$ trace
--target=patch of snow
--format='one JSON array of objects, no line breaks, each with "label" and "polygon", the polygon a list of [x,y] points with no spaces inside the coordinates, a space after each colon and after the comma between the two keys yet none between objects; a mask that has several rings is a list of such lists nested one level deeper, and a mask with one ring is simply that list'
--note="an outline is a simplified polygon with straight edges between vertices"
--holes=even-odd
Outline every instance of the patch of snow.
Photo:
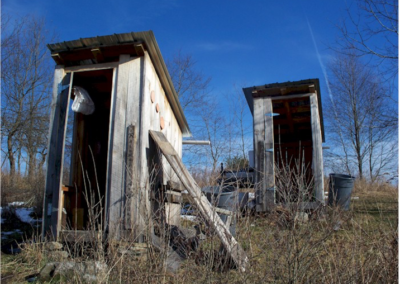
[{"label": "patch of snow", "polygon": [[[43,221],[40,219],[35,219],[30,216],[29,216],[34,210],[34,208],[23,208],[19,207],[21,208],[15,208],[15,210],[16,214],[21,221],[28,223],[37,223]],[[1,218],[1,224],[6,221],[4,218]],[[0,216],[1,216],[3,208],[1,206],[0,209]],[[14,202],[12,203],[19,204],[23,204],[23,202]],[[12,204],[11,202],[10,204]]]},{"label": "patch of snow", "polygon": [[188,215],[181,215],[181,217],[180,215],[181,219],[192,221],[196,221],[197,217],[196,216]]},{"label": "patch of snow", "polygon": [[16,201],[14,202],[8,203],[8,206],[21,206],[25,204],[25,202],[20,202]]},{"label": "patch of snow", "polygon": [[35,219],[29,216],[33,211],[33,208],[17,208],[16,211],[16,213],[20,220],[27,223],[31,223],[36,221]]},{"label": "patch of snow", "polygon": [[11,235],[15,233],[21,233],[21,230],[17,229],[16,229],[12,231],[2,232],[1,233],[1,234],[6,236],[7,235]]}]

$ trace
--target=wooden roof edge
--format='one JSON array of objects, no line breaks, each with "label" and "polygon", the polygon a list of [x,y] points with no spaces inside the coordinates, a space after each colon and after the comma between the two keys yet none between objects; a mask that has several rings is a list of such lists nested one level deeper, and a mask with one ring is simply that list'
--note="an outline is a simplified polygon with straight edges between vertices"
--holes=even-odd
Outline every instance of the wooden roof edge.
[{"label": "wooden roof edge", "polygon": [[312,79],[308,79],[296,81],[290,81],[279,83],[266,84],[252,87],[242,88],[251,113],[253,116],[254,107],[253,109],[254,99],[254,95],[253,91],[255,91],[275,88],[278,89],[286,87],[292,87],[308,85],[314,85],[315,91],[317,92],[319,112],[320,116],[321,130],[322,138],[322,142],[325,142],[324,122],[323,117],[322,103],[320,87],[319,80],[317,77]]},{"label": "wooden roof edge", "polygon": [[154,35],[153,31],[149,30],[150,31],[124,33],[86,38],[81,38],[77,40],[65,41],[47,45],[47,46],[51,52],[51,55],[57,64],[63,64],[62,53],[78,52],[87,49],[91,49],[99,47],[104,48],[116,46],[135,45],[141,44],[145,50],[147,50],[155,68],[157,74],[165,91],[168,99],[175,114],[179,125],[182,131],[183,137],[191,137],[192,135],[177,94],[157,42]]}]

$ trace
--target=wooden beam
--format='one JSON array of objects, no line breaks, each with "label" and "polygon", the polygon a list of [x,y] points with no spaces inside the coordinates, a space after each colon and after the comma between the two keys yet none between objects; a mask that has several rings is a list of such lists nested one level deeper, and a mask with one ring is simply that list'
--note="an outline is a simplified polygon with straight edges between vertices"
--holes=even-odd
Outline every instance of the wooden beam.
[{"label": "wooden beam", "polygon": [[127,110],[128,90],[128,86],[131,64],[128,62],[130,59],[129,55],[121,55],[116,80],[116,86],[112,87],[116,89],[113,99],[113,108],[111,111],[110,126],[112,130],[110,132],[110,147],[108,151],[110,152],[109,162],[111,165],[109,176],[109,189],[107,192],[107,210],[108,214],[106,224],[108,227],[109,237],[113,239],[120,239],[122,227],[125,227],[123,216],[124,218],[123,208],[127,187],[126,188],[125,154],[127,143],[126,114]]},{"label": "wooden beam", "polygon": [[256,212],[262,212],[266,211],[263,205],[263,196],[264,188],[262,183],[264,170],[264,161],[265,157],[263,153],[265,152],[264,138],[265,132],[264,125],[264,121],[265,113],[263,107],[263,98],[255,98],[253,102],[254,104],[254,116],[253,120],[254,142],[255,168],[255,181],[256,203]]},{"label": "wooden beam", "polygon": [[130,124],[127,128],[127,134],[126,157],[126,187],[127,189],[125,199],[125,229],[132,229],[132,200],[134,187],[135,165],[135,126]]},{"label": "wooden beam", "polygon": [[60,55],[59,53],[54,53],[52,54],[51,55],[51,56],[55,62],[59,65],[63,65],[64,64],[64,60],[63,59]]},{"label": "wooden beam", "polygon": [[166,201],[172,203],[181,203],[182,201],[182,197],[181,193],[169,190],[168,189],[165,193]]},{"label": "wooden beam", "polygon": [[237,266],[240,271],[244,272],[249,263],[249,261],[244,251],[240,245],[231,234],[217,213],[213,208],[210,203],[184,165],[181,160],[178,154],[165,137],[162,132],[154,131],[150,130],[150,135],[158,146],[169,163],[182,183],[185,188],[189,193],[191,200],[197,207],[209,223],[213,226],[226,250]]},{"label": "wooden beam", "polygon": [[304,93],[302,94],[290,94],[283,96],[270,96],[269,98],[272,100],[285,100],[297,98],[304,98],[309,97],[315,93]]},{"label": "wooden beam", "polygon": [[119,62],[109,62],[111,63],[92,64],[84,65],[69,67],[65,67],[65,72],[82,72],[99,70],[108,69],[112,69],[118,67]]},{"label": "wooden beam", "polygon": [[312,161],[312,165],[314,180],[314,187],[315,197],[318,202],[324,204],[324,184],[323,165],[322,142],[322,137],[320,121],[318,105],[318,101],[317,94],[314,93],[310,98],[311,116],[312,136],[313,148]]},{"label": "wooden beam", "polygon": [[263,177],[263,192],[264,190],[263,199],[263,205],[265,210],[269,211],[274,207],[275,203],[275,183],[274,160],[275,156],[274,154],[275,150],[274,143],[274,117],[266,115],[265,114],[271,113],[273,112],[272,103],[271,98],[263,98],[264,104],[265,118],[264,126],[265,130],[264,141],[265,149],[264,153],[265,157],[265,163]]},{"label": "wooden beam", "polygon": [[134,48],[138,57],[144,56],[144,49],[143,44],[136,44],[135,43]]},{"label": "wooden beam", "polygon": [[104,57],[100,48],[94,48],[92,49],[91,50],[91,51],[94,57],[98,63],[100,63],[104,61]]},{"label": "wooden beam", "polygon": [[167,188],[173,190],[181,192],[184,190],[182,184],[179,182],[177,182],[172,180],[168,180],[167,183]]},{"label": "wooden beam", "polygon": [[213,207],[214,210],[218,213],[230,216],[234,215],[233,214],[233,212],[222,208],[217,207]]}]

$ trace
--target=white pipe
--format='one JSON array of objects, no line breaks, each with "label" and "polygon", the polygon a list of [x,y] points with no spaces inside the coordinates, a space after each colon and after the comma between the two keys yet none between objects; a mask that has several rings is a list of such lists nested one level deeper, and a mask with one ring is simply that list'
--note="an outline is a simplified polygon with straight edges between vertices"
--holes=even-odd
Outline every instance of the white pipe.
[{"label": "white pipe", "polygon": [[182,144],[187,145],[210,145],[211,143],[210,141],[198,140],[184,140],[183,139]]}]

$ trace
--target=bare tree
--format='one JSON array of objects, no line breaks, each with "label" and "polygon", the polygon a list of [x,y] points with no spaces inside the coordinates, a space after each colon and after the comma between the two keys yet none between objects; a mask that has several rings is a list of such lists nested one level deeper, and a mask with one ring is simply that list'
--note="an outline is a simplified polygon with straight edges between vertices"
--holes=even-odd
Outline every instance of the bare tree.
[{"label": "bare tree", "polygon": [[196,63],[191,55],[185,55],[179,50],[172,60],[167,61],[168,69],[176,91],[178,95],[181,105],[185,113],[190,113],[197,112],[198,108],[202,106],[207,100],[209,93],[209,85],[211,78],[204,76],[200,71],[196,70]]},{"label": "bare tree", "polygon": [[329,139],[335,146],[330,154],[341,169],[345,169],[350,174],[356,174],[362,179],[367,174],[371,180],[378,178],[386,171],[392,167],[397,167],[394,162],[397,158],[397,123],[390,118],[397,110],[390,99],[390,95],[383,80],[367,66],[361,63],[358,57],[354,55],[338,55],[330,65],[331,79],[329,83],[332,95],[325,109]]},{"label": "bare tree", "polygon": [[[230,123],[231,127],[234,131],[234,140],[237,147],[233,157],[241,156],[242,160],[247,160],[247,151],[251,146],[253,137],[252,136],[252,120],[249,109],[241,88],[236,85],[234,85],[232,90],[226,99],[229,103],[229,113],[231,117]],[[246,84],[240,84],[243,85],[248,85]]]},{"label": "bare tree", "polygon": [[[167,65],[182,106],[188,119],[194,139],[208,140],[212,143],[208,146],[185,146],[185,160],[191,168],[207,168],[207,172],[212,176],[218,172],[219,163],[225,160],[230,156],[234,157],[239,155],[246,159],[246,151],[248,142],[246,136],[251,127],[247,127],[245,122],[246,118],[246,104],[243,96],[240,90],[236,88],[228,95],[224,96],[221,94],[216,95],[210,93],[210,78],[206,76],[196,69],[196,63],[192,57],[178,52],[172,60],[167,61]],[[228,103],[221,106],[219,98]]]},{"label": "bare tree", "polygon": [[342,36],[338,41],[341,51],[352,55],[356,49],[358,55],[371,55],[377,59],[379,64],[385,61],[389,63],[389,71],[397,75],[398,61],[398,0],[357,0],[357,9],[347,8],[348,18],[338,27]]},{"label": "bare tree", "polygon": [[45,20],[32,16],[28,16],[14,20],[7,15],[2,15],[2,47],[1,51],[2,59],[2,71],[1,75],[2,89],[2,136],[5,142],[6,153],[9,163],[11,177],[15,176],[16,162],[16,154],[19,161],[21,155],[26,154],[27,162],[28,176],[33,176],[35,172],[37,155],[46,155],[49,102],[52,79],[52,69],[46,43],[49,39],[49,32],[45,29]]}]

